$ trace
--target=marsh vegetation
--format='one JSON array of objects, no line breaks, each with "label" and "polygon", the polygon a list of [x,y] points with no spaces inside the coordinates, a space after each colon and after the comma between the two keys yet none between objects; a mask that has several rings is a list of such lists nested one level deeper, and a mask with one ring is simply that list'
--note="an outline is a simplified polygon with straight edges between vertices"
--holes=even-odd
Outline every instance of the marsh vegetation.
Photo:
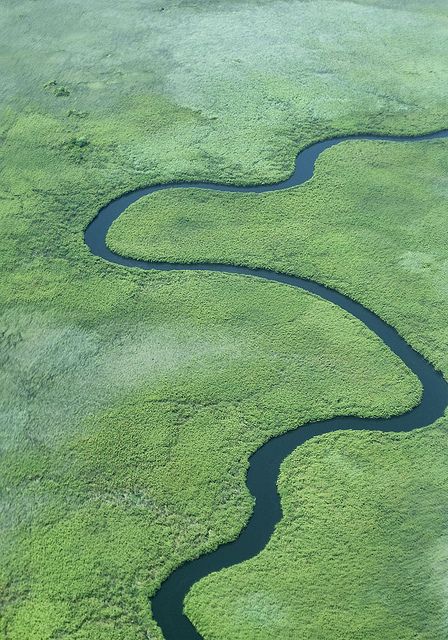
[{"label": "marsh vegetation", "polygon": [[[139,273],[106,264],[89,253],[83,242],[83,230],[102,205],[135,187],[179,178],[264,183],[288,175],[298,147],[335,133],[371,130],[410,133],[446,127],[446,3],[360,2],[175,2],[160,12],[160,3],[94,1],[89,4],[4,2],[0,125],[1,337],[1,637],[7,640],[132,640],[159,637],[147,601],[173,567],[238,534],[252,507],[243,481],[249,454],[268,438],[299,423],[345,411],[365,416],[398,413],[419,401],[417,380],[366,329],[326,302],[279,286],[205,273]],[[255,562],[197,585],[187,607],[207,638],[252,637],[269,638],[302,627],[304,636],[325,637],[329,624],[377,640],[382,629],[401,639],[437,640],[444,637],[446,538],[443,521],[448,497],[444,424],[409,436],[343,434],[310,444],[285,462],[280,483],[286,516],[269,548]],[[123,251],[194,258],[216,251],[222,259],[263,264],[308,275],[348,292],[399,328],[403,336],[446,373],[446,304],[443,202],[446,197],[446,145],[440,143],[409,148],[359,144],[324,157],[315,180],[301,191],[257,198],[161,193],[122,219],[109,240]],[[366,574],[377,576],[357,599],[350,588]],[[303,608],[290,613],[299,583]],[[368,627],[359,624],[368,600]],[[162,215],[155,231],[152,206]],[[311,623],[302,610],[317,612]],[[274,566],[283,567],[281,586]],[[365,546],[372,523],[375,536]]]}]

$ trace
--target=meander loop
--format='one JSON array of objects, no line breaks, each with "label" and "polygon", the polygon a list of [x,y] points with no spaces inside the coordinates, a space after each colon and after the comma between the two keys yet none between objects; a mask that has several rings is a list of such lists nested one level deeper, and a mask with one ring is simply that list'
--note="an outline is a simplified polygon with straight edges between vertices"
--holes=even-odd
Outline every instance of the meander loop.
[{"label": "meander loop", "polygon": [[297,154],[294,173],[287,180],[271,185],[239,186],[201,182],[166,183],[140,189],[124,195],[105,206],[85,229],[85,242],[93,254],[118,265],[149,270],[181,270],[208,271],[260,278],[307,291],[335,304],[361,321],[389,347],[419,379],[423,388],[422,400],[418,406],[403,415],[377,419],[342,416],[301,426],[269,440],[250,457],[247,485],[256,502],[251,518],[237,539],[180,566],[165,580],[152,600],[152,613],[166,640],[201,640],[201,636],[183,612],[184,598],[194,583],[211,573],[242,562],[258,554],[266,545],[282,515],[280,500],[277,490],[277,480],[281,463],[298,446],[313,437],[338,430],[373,430],[393,432],[406,432],[429,425],[442,416],[448,403],[448,384],[427,360],[406,343],[396,330],[372,312],[348,297],[317,282],[268,270],[221,264],[191,264],[152,262],[123,257],[111,251],[106,244],[106,235],[113,222],[132,204],[144,196],[166,189],[177,188],[194,188],[233,192],[258,193],[285,189],[303,184],[312,177],[316,160],[324,150],[348,140],[373,140],[397,142],[416,142],[448,137],[448,130],[417,136],[354,135],[317,142]]}]

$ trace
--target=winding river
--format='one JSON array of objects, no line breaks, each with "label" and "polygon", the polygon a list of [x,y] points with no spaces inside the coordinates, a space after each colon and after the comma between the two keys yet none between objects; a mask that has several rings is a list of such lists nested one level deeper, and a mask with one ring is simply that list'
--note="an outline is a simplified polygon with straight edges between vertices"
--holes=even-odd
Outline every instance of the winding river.
[{"label": "winding river", "polygon": [[316,160],[323,151],[346,140],[375,140],[399,142],[414,142],[448,137],[448,129],[419,136],[354,135],[317,142],[297,154],[294,173],[287,180],[271,185],[235,186],[202,182],[167,183],[136,190],[113,201],[100,210],[85,231],[85,241],[93,254],[118,265],[148,270],[202,270],[261,278],[308,291],[337,305],[360,320],[372,331],[417,375],[423,386],[422,402],[410,412],[390,418],[370,419],[346,416],[311,423],[271,439],[251,456],[247,480],[248,488],[256,500],[253,513],[247,525],[236,540],[179,567],[166,579],[152,600],[152,613],[167,640],[200,640],[201,636],[183,612],[183,601],[191,586],[206,575],[251,558],[264,548],[282,514],[276,483],[281,463],[296,447],[315,436],[342,429],[405,432],[431,424],[442,415],[448,403],[448,386],[444,379],[423,356],[418,353],[400,337],[396,330],[366,308],[342,294],[313,281],[268,270],[221,264],[190,264],[150,262],[123,257],[112,252],[106,245],[106,235],[111,225],[128,206],[142,197],[163,189],[192,187],[235,192],[264,192],[284,189],[302,184],[312,177]]}]

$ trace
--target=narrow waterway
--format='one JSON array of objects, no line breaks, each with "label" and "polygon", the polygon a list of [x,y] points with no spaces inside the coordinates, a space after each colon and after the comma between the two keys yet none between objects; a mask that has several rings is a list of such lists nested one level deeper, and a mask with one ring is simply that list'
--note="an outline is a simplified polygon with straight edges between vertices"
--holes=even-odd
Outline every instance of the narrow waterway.
[{"label": "narrow waterway", "polygon": [[116,199],[100,210],[85,231],[85,241],[93,254],[119,265],[147,270],[200,270],[263,278],[313,293],[337,305],[360,320],[384,342],[418,377],[423,387],[422,402],[410,412],[387,419],[368,419],[345,416],[308,424],[269,440],[251,456],[246,485],[256,500],[253,513],[247,525],[236,540],[179,567],[164,582],[152,600],[153,615],[167,640],[201,640],[200,635],[183,612],[183,601],[191,586],[206,575],[251,558],[264,548],[282,515],[279,495],[277,491],[277,480],[281,463],[299,445],[315,436],[343,429],[405,432],[431,424],[442,415],[448,403],[448,386],[441,374],[422,356],[411,348],[396,330],[360,304],[340,293],[313,281],[279,273],[265,269],[257,269],[221,264],[191,264],[152,262],[123,257],[111,251],[106,244],[106,235],[111,225],[128,206],[142,197],[163,189],[176,188],[196,188],[236,192],[264,192],[285,189],[302,184],[312,177],[316,160],[323,151],[341,142],[349,140],[377,140],[408,143],[448,137],[448,129],[420,136],[356,135],[336,138],[316,143],[297,154],[294,173],[286,180],[275,184],[248,186],[236,186],[203,182],[168,183],[140,189]]}]

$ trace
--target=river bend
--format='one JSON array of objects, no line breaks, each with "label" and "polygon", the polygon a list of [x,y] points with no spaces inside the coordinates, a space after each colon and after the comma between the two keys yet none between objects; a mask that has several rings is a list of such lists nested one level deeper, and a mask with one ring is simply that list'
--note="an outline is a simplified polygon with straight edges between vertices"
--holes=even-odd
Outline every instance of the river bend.
[{"label": "river bend", "polygon": [[317,422],[312,422],[269,440],[250,457],[250,465],[247,476],[247,487],[256,500],[251,518],[237,539],[180,566],[164,581],[152,600],[152,613],[167,640],[201,640],[201,636],[182,611],[184,598],[194,583],[209,574],[251,558],[264,548],[282,515],[280,500],[277,490],[277,480],[281,463],[296,447],[313,437],[342,429],[405,432],[431,424],[443,414],[448,402],[448,386],[441,374],[421,355],[408,345],[395,329],[365,307],[339,292],[313,281],[268,270],[221,264],[192,264],[152,262],[124,257],[113,252],[106,246],[106,235],[111,225],[128,206],[142,197],[158,191],[173,188],[196,188],[235,192],[264,192],[285,189],[302,184],[312,177],[316,160],[323,151],[346,140],[374,140],[410,143],[448,137],[448,129],[418,136],[357,135],[338,137],[315,143],[297,154],[294,171],[288,179],[275,184],[243,186],[202,182],[174,182],[155,185],[126,194],[103,207],[85,230],[85,242],[93,254],[115,264],[147,270],[202,270],[261,278],[308,291],[337,305],[360,320],[384,342],[418,377],[423,387],[422,399],[419,405],[407,413],[389,418],[374,419],[343,416]]}]

